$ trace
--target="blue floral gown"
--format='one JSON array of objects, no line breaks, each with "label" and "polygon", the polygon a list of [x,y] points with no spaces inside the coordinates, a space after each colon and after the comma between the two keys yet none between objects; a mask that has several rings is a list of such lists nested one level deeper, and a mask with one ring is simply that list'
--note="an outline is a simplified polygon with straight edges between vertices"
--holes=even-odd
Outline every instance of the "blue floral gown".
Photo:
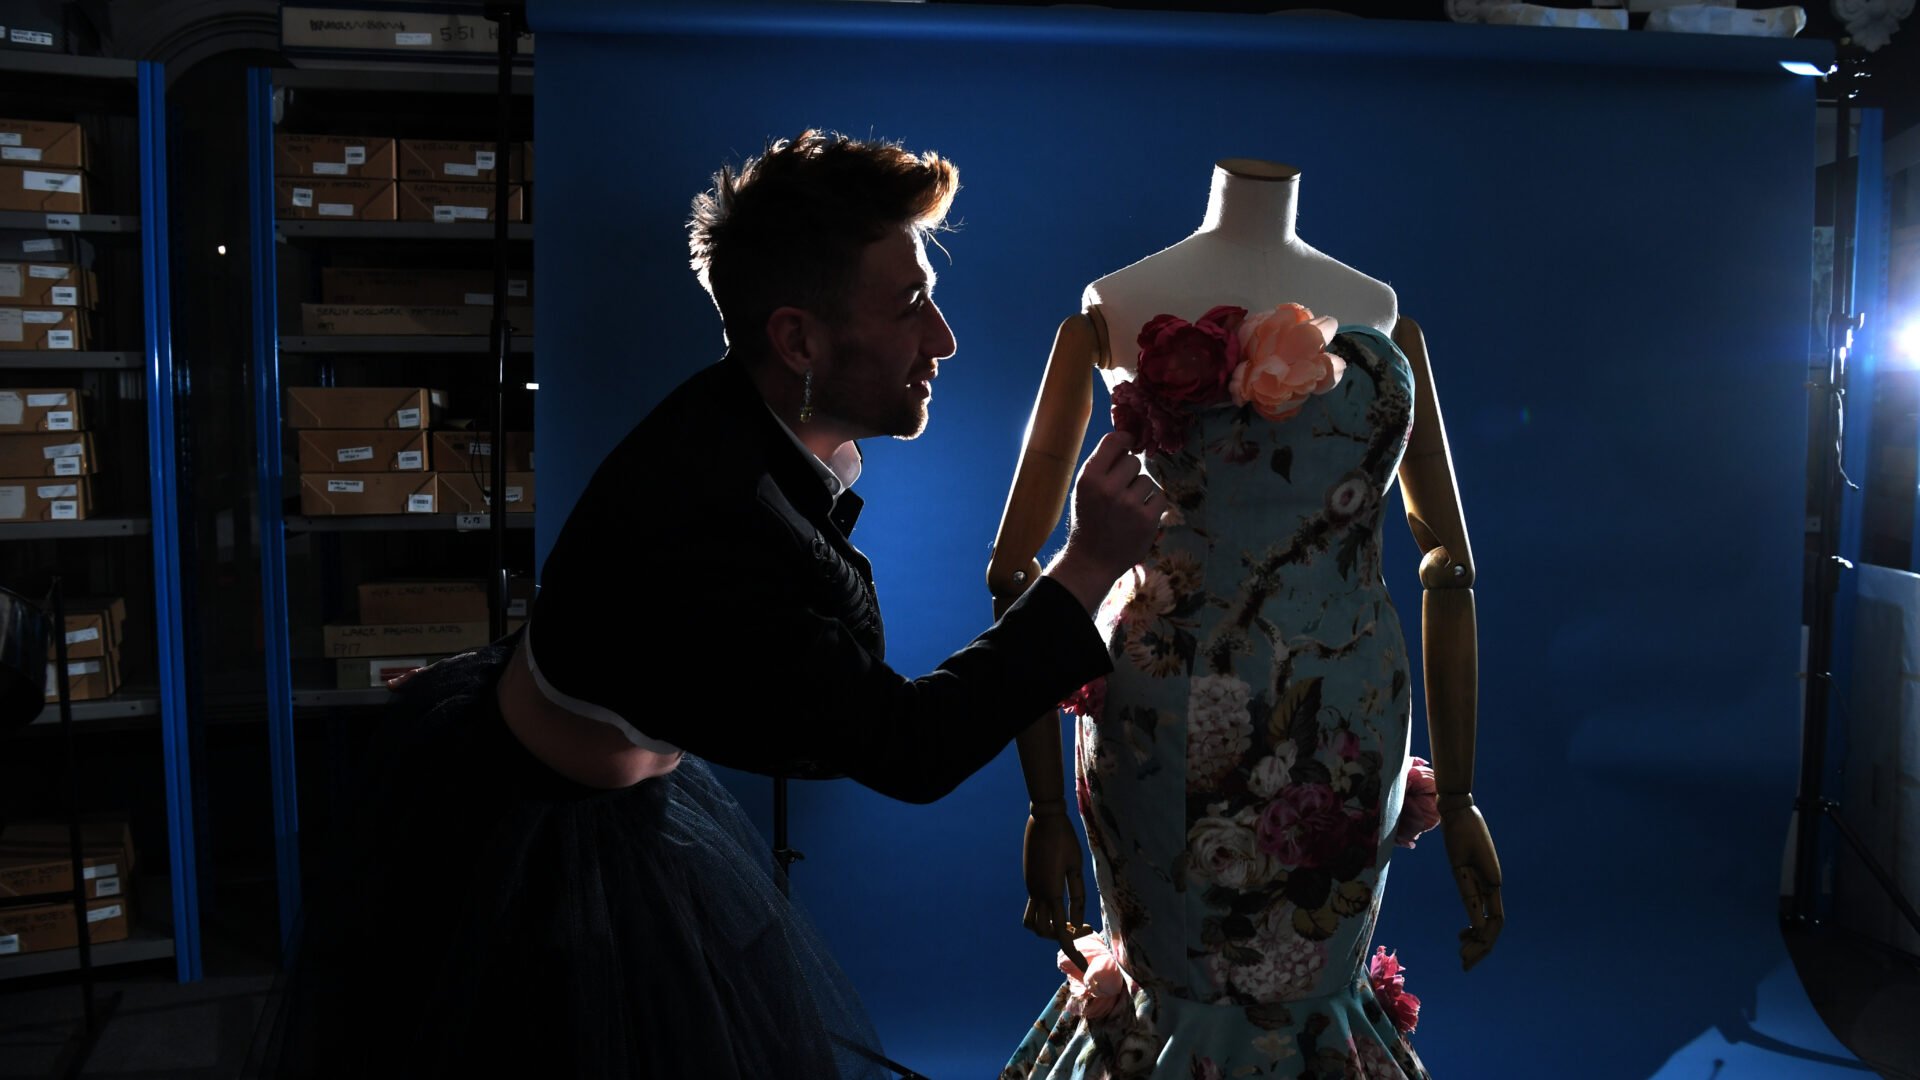
[{"label": "blue floral gown", "polygon": [[1075,756],[1078,800],[1094,862],[1105,933],[1131,995],[1096,1020],[1069,1013],[1070,983],[1057,991],[1002,1073],[1002,1080],[1283,1077],[1307,1080],[1428,1080],[1424,1067],[1374,997],[1367,975],[1368,948],[1387,877],[1409,758],[1409,689],[1404,637],[1381,574],[1382,506],[1411,432],[1411,366],[1391,340],[1368,326],[1346,326],[1327,347],[1348,364],[1339,384],[1278,423],[1233,405],[1197,409],[1181,453],[1150,455],[1146,466],[1177,511],[1146,562],[1118,584],[1102,613],[1115,667],[1097,718],[1079,718]]}]

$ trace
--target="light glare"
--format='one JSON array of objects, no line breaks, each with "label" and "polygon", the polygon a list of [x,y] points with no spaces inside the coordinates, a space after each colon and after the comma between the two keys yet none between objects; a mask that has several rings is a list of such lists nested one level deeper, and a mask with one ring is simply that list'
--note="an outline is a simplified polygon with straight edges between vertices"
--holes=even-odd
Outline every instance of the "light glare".
[{"label": "light glare", "polygon": [[1814,77],[1823,77],[1832,73],[1835,69],[1831,66],[1825,69],[1820,68],[1810,63],[1802,61],[1780,61],[1781,67],[1792,74]]},{"label": "light glare", "polygon": [[222,244],[217,246],[217,254],[224,256],[227,252],[226,246]]},{"label": "light glare", "polygon": [[525,385],[525,389],[531,391],[537,391],[540,385],[536,382],[527,382]]},{"label": "light glare", "polygon": [[1910,361],[1920,364],[1920,318],[1916,318],[1895,334],[1895,348]]}]

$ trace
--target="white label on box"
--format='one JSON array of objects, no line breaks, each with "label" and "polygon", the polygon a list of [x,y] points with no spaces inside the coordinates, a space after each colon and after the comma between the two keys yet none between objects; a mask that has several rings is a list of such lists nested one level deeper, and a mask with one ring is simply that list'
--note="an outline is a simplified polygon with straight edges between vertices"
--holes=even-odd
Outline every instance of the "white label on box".
[{"label": "white label on box", "polygon": [[70,458],[77,458],[84,454],[84,443],[79,443],[52,445],[43,448],[43,456],[47,459]]},{"label": "white label on box", "polygon": [[69,350],[74,348],[74,332],[70,330],[53,330],[48,332],[47,339],[47,349],[65,349]]},{"label": "white label on box", "polygon": [[423,455],[421,451],[414,450],[399,452],[396,457],[396,470],[418,470],[424,468]]},{"label": "white label on box", "polygon": [[371,460],[375,454],[371,445],[356,447],[343,447],[338,450],[336,455],[338,462],[362,461]]},{"label": "white label on box", "polygon": [[479,206],[457,206],[451,208],[456,219],[473,220],[487,220],[489,213],[488,208]]},{"label": "white label on box", "polygon": [[[80,216],[76,214],[62,214],[48,213],[46,217],[46,228],[50,230],[76,231],[80,229]],[[44,250],[54,250],[49,247]]]},{"label": "white label on box", "polygon": [[431,513],[435,512],[434,495],[430,493],[411,494],[408,499],[407,509],[408,513]]},{"label": "white label on box", "polygon": [[[116,896],[121,894],[121,882],[119,876],[113,876],[97,879],[95,890],[96,897]],[[90,871],[95,868],[88,868]]]},{"label": "white label on box", "polygon": [[10,37],[11,41],[17,44],[24,44],[47,47],[52,47],[55,43],[53,35],[49,32],[37,31],[18,28],[13,28]]},{"label": "white label on box", "polygon": [[23,311],[18,308],[0,308],[0,342],[22,342],[24,338],[24,324]]},{"label": "white label on box", "polygon": [[97,909],[91,910],[87,913],[87,921],[91,924],[119,917],[123,910],[121,905],[108,905]]},{"label": "white label on box", "polygon": [[55,306],[65,306],[69,307],[78,306],[77,286],[56,286],[50,289],[50,303]]},{"label": "white label on box", "polygon": [[37,495],[42,499],[78,499],[78,486],[74,484],[59,484],[57,485],[38,485],[36,489]]},{"label": "white label on box", "polygon": [[490,515],[483,513],[462,513],[457,515],[456,522],[456,530],[462,532],[490,528]]},{"label": "white label on box", "polygon": [[477,168],[484,170],[490,170],[494,168],[496,159],[494,151],[477,151],[475,157],[475,164]]},{"label": "white label on box", "polygon": [[46,415],[47,431],[71,431],[76,430],[75,412],[69,411],[49,411]]},{"label": "white label on box", "polygon": [[[70,678],[83,677],[87,675],[100,673],[102,666],[102,662],[98,660],[75,661],[68,664],[68,674]],[[56,679],[54,664],[50,661],[47,665],[47,679],[50,684]]]},{"label": "white label on box", "polygon": [[491,293],[466,293],[464,298],[467,305],[491,305],[493,302],[493,297]]},{"label": "white label on box", "polygon": [[41,148],[33,148],[13,146],[8,146],[0,149],[0,160],[10,160],[34,162],[41,162],[43,154]]},{"label": "white label on box", "polygon": [[433,220],[437,223],[452,222],[458,220],[453,207],[444,205],[440,205],[433,208]]},{"label": "white label on box", "polygon": [[22,423],[24,416],[24,405],[21,397],[18,393],[11,391],[0,391],[0,426],[16,426]]},{"label": "white label on box", "polygon": [[443,166],[443,174],[452,176],[479,177],[480,170],[479,166],[458,162],[446,162]]},{"label": "white label on box", "polygon": [[52,475],[57,476],[77,476],[82,475],[82,459],[77,457],[57,458],[53,463]]},{"label": "white label on box", "polygon": [[24,322],[33,325],[56,325],[64,321],[66,317],[66,313],[54,311],[36,310],[25,310],[23,316]]},{"label": "white label on box", "polygon": [[510,485],[507,488],[507,501],[509,504],[521,501],[523,494],[523,487]]},{"label": "white label on box", "polygon": [[321,216],[345,217],[350,218],[354,216],[355,206],[349,203],[320,203],[317,208],[317,213]]},{"label": "white label on box", "polygon": [[35,170],[22,170],[23,187],[28,190],[77,195],[82,192],[82,176],[78,173],[54,172]]},{"label": "white label on box", "polygon": [[16,132],[0,132],[0,147],[16,147],[21,145],[23,140],[21,134]]},{"label": "white label on box", "polygon": [[92,626],[83,629],[66,633],[65,637],[67,646],[71,646],[99,640],[100,636],[100,629]]},{"label": "white label on box", "polygon": [[369,688],[385,688],[387,678],[396,678],[410,671],[428,666],[428,660],[422,656],[417,658],[398,658],[373,660],[368,664]]},{"label": "white label on box", "polygon": [[0,264],[0,296],[12,299],[19,299],[23,294],[21,264],[16,263]]},{"label": "white label on box", "polygon": [[399,46],[414,46],[431,45],[434,41],[431,33],[407,32],[395,33],[395,44]]},{"label": "white label on box", "polygon": [[19,936],[15,934],[0,935],[0,955],[12,955],[20,952]]},{"label": "white label on box", "polygon": [[523,598],[514,598],[509,601],[507,615],[511,618],[524,618],[527,613],[527,601]]},{"label": "white label on box", "polygon": [[[32,264],[29,269],[29,276],[37,279],[64,280],[70,275],[67,268],[59,265],[41,264]],[[52,241],[45,241],[48,245],[47,250],[52,250]],[[29,247],[23,243],[23,250],[36,250]]]},{"label": "white label on box", "polygon": [[445,396],[443,392],[434,390],[429,390],[429,399],[432,405],[445,407]]},{"label": "white label on box", "polygon": [[344,163],[349,166],[366,164],[366,146],[346,146],[344,156]]},{"label": "white label on box", "polygon": [[48,394],[28,394],[26,400],[28,407],[39,408],[56,408],[66,406],[68,401],[68,395],[63,392]]},{"label": "white label on box", "polygon": [[26,489],[24,485],[0,485],[0,520],[19,520],[24,516]]},{"label": "white label on box", "polygon": [[313,162],[312,167],[313,175],[336,176],[344,176],[348,174],[348,165],[344,163],[320,162]]},{"label": "white label on box", "polygon": [[326,490],[330,493],[364,493],[364,482],[357,480],[328,480]]},{"label": "white label on box", "polygon": [[74,501],[54,501],[49,503],[51,520],[79,520],[78,503]]},{"label": "white label on box", "polygon": [[295,207],[312,207],[314,200],[312,189],[295,187],[293,191],[292,202]]},{"label": "white label on box", "polygon": [[83,867],[83,880],[95,880],[103,878],[116,878],[119,874],[119,869],[117,863],[109,863],[90,867]]},{"label": "white label on box", "polygon": [[476,455],[491,456],[491,446],[490,442],[469,441],[467,452],[471,455]]},{"label": "white label on box", "polygon": [[528,295],[528,283],[526,279],[508,279],[508,296],[524,298]]},{"label": "white label on box", "polygon": [[396,410],[395,421],[398,428],[408,429],[420,427],[421,410],[414,408]]},{"label": "white label on box", "polygon": [[[43,238],[23,241],[21,246],[24,253],[33,253],[54,252],[58,251],[58,242],[52,238]],[[70,215],[49,215],[49,228],[56,228],[63,227],[52,224],[52,218]],[[65,227],[77,228],[78,224],[77,219],[73,225]]]}]

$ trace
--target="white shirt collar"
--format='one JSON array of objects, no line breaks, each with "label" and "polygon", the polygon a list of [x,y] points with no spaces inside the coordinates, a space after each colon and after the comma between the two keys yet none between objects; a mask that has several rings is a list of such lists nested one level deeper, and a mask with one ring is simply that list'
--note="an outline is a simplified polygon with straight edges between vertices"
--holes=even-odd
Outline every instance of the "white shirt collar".
[{"label": "white shirt collar", "polygon": [[818,474],[827,488],[831,498],[836,499],[858,479],[862,469],[862,456],[855,442],[850,441],[842,445],[829,461],[822,461],[767,404],[768,411]]}]

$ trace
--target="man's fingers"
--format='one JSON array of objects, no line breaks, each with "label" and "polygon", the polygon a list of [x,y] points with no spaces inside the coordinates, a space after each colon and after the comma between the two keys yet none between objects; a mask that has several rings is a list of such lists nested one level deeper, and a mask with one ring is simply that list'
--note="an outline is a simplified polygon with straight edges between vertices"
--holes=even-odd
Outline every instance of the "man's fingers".
[{"label": "man's fingers", "polygon": [[1108,471],[1117,463],[1127,458],[1132,450],[1132,437],[1126,432],[1115,430],[1102,437],[1087,462],[1087,468],[1098,475]]}]

